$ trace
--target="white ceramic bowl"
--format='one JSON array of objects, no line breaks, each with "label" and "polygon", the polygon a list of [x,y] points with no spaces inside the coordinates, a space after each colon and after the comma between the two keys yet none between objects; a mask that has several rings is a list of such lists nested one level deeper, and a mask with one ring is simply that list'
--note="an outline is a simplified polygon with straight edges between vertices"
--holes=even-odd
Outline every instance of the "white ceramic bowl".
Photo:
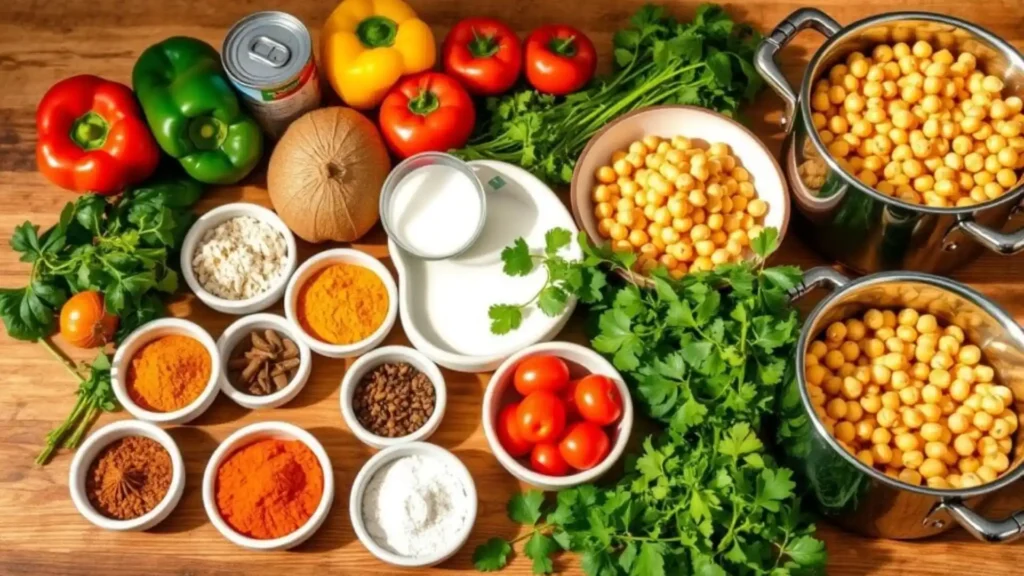
[{"label": "white ceramic bowl", "polygon": [[[215,342],[208,332],[196,324],[186,320],[177,318],[165,318],[152,321],[138,328],[117,348],[112,362],[111,377],[113,391],[121,405],[134,417],[146,421],[165,425],[182,424],[189,422],[203,414],[213,403],[220,388],[219,377],[221,370],[221,358]],[[130,363],[132,359],[141,347],[158,338],[174,334],[187,336],[199,341],[210,355],[211,361],[211,373],[203,391],[191,404],[172,412],[154,412],[140,406],[133,401],[127,389],[127,381]]]},{"label": "white ceramic bowl", "polygon": [[[141,531],[150,529],[164,520],[176,507],[183,493],[185,484],[185,466],[180,450],[174,440],[169,434],[153,424],[136,420],[122,420],[103,427],[93,432],[76,452],[70,466],[69,483],[72,500],[80,513],[93,524],[106,530],[123,531]],[[91,465],[100,452],[114,441],[131,436],[140,436],[149,438],[161,444],[169,453],[172,465],[172,480],[167,493],[154,509],[139,517],[129,520],[116,520],[104,516],[91,505],[86,494],[86,478]]]},{"label": "white ceramic bowl", "polygon": [[[281,316],[267,313],[262,313],[243,317],[231,324],[217,340],[217,344],[221,359],[220,388],[230,398],[240,405],[249,409],[272,408],[286,404],[296,397],[305,385],[311,373],[312,355],[310,348],[300,336],[296,327]],[[259,396],[244,392],[230,383],[228,374],[229,370],[228,365],[232,353],[238,344],[253,331],[271,329],[286,336],[295,342],[299,352],[300,363],[295,375],[285,387],[269,395]]]},{"label": "white ceramic bowl", "polygon": [[[332,504],[335,490],[332,464],[322,444],[309,432],[292,424],[276,421],[269,421],[252,424],[239,429],[226,438],[213,453],[204,472],[202,487],[202,495],[204,507],[211,522],[224,537],[238,546],[252,550],[267,551],[287,550],[301,544],[314,534],[326,519]],[[232,529],[221,516],[217,507],[215,491],[217,472],[224,460],[237,450],[254,442],[270,438],[301,441],[315,454],[323,473],[323,495],[318,506],[306,523],[294,532],[275,539],[257,539],[246,536]]]},{"label": "white ceramic bowl", "polygon": [[[394,325],[398,314],[398,291],[395,281],[386,267],[377,259],[359,250],[340,248],[324,251],[310,258],[298,268],[288,284],[285,296],[284,309],[288,319],[295,327],[302,340],[315,352],[324,356],[335,358],[344,358],[358,356],[378,346],[386,337]],[[346,345],[339,345],[327,343],[306,332],[300,324],[296,307],[300,289],[313,274],[330,265],[339,263],[362,266],[375,273],[382,281],[388,293],[388,308],[383,322],[374,333],[361,341]]]},{"label": "white ceramic bowl", "polygon": [[[464,545],[470,534],[474,525],[478,509],[477,493],[474,481],[469,471],[458,457],[443,448],[433,444],[422,442],[414,442],[390,447],[379,452],[369,459],[359,472],[353,482],[349,504],[350,520],[360,542],[377,558],[391,565],[402,567],[427,567],[436,565],[450,558]],[[369,483],[376,473],[386,464],[396,459],[412,455],[420,455],[439,459],[447,463],[456,476],[463,484],[469,499],[469,514],[465,525],[454,540],[452,546],[446,549],[438,549],[435,553],[428,556],[413,557],[403,556],[392,552],[379,545],[368,532],[362,513],[363,495]]]},{"label": "white ceramic bowl", "polygon": [[[491,451],[506,470],[519,480],[545,490],[554,491],[594,481],[608,471],[620,458],[625,448],[633,426],[634,410],[630,394],[620,374],[606,359],[591,349],[572,343],[556,341],[531,346],[513,355],[498,367],[488,384],[482,401],[484,433]],[[540,355],[553,355],[561,358],[569,364],[571,376],[576,379],[589,374],[600,374],[608,377],[616,384],[623,402],[623,412],[611,435],[612,444],[608,455],[601,463],[591,469],[564,476],[552,476],[539,473],[509,454],[501,445],[496,433],[497,414],[509,401],[510,396],[518,396],[512,385],[514,372],[519,363],[527,358]]]},{"label": "white ceramic bowl", "polygon": [[[190,289],[210,308],[228,314],[243,315],[261,311],[275,304],[284,293],[289,278],[297,266],[297,246],[293,233],[275,212],[255,204],[243,202],[222,205],[202,215],[190,228],[183,241],[180,258],[181,273]],[[253,297],[241,300],[232,300],[216,296],[202,287],[193,271],[192,260],[196,248],[205,233],[211,229],[230,219],[242,216],[250,216],[269,225],[282,234],[286,244],[287,252],[282,273],[272,282],[268,290]]]},{"label": "white ceramic bowl", "polygon": [[[609,165],[614,151],[626,149],[633,142],[650,135],[668,138],[681,135],[708,144],[719,142],[727,144],[732,154],[749,173],[758,197],[767,203],[768,211],[763,220],[763,226],[777,228],[781,242],[788,228],[790,209],[789,192],[783,173],[777,161],[762,141],[748,129],[735,120],[713,111],[698,107],[678,105],[665,105],[639,109],[623,116],[604,126],[587,144],[575,166],[571,186],[571,204],[575,220],[593,242],[607,242],[598,235],[598,222],[595,216],[592,190],[597,183],[595,173],[600,166]],[[753,257],[753,252],[748,248],[745,253],[748,258]]]},{"label": "white ceramic bowl", "polygon": [[[437,430],[444,416],[447,398],[445,381],[439,368],[421,352],[405,346],[387,346],[372,351],[360,357],[346,372],[341,384],[340,401],[342,415],[348,427],[359,440],[376,449],[381,449],[396,445],[425,440]],[[433,413],[424,425],[414,432],[403,437],[391,438],[374,434],[360,424],[353,408],[353,397],[357,386],[364,376],[378,366],[388,362],[405,362],[422,372],[433,384],[435,392],[435,405]]]}]

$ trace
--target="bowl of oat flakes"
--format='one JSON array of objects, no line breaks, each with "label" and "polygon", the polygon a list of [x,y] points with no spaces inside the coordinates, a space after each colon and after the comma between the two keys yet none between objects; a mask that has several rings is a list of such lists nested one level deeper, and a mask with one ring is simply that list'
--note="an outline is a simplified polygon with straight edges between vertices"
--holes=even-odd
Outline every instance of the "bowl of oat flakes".
[{"label": "bowl of oat flakes", "polygon": [[241,202],[224,205],[202,215],[190,229],[183,242],[180,261],[182,274],[189,288],[210,308],[228,314],[243,315],[261,311],[275,304],[284,294],[288,280],[297,267],[296,244],[294,236],[282,220],[272,211],[254,204]]}]

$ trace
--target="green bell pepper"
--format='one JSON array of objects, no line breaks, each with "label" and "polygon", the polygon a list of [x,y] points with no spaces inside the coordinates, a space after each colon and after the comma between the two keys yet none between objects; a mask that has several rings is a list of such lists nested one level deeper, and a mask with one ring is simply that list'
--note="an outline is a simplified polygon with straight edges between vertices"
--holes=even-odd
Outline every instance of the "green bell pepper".
[{"label": "green bell pepper", "polygon": [[198,39],[186,37],[172,37],[145,50],[135,65],[132,74],[132,83],[149,125],[158,143],[165,152],[178,160],[191,177],[201,182],[213,184],[234,184],[249,174],[262,157],[263,137],[257,124],[241,107],[238,97],[224,75],[219,54],[212,46]]}]

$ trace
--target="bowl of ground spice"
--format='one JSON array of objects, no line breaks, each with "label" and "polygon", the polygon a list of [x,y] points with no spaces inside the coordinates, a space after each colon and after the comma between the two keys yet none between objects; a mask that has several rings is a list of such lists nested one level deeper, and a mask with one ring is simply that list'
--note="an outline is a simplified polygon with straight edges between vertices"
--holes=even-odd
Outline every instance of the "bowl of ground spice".
[{"label": "bowl of ground spice", "polygon": [[243,317],[229,326],[216,342],[222,360],[220,376],[220,388],[227,396],[244,407],[252,409],[271,408],[283,405],[295,398],[305,385],[311,372],[312,356],[310,348],[297,334],[298,330],[284,318],[275,314],[261,313]]},{"label": "bowl of ground spice", "polygon": [[212,523],[225,538],[242,547],[255,550],[285,550],[301,544],[316,532],[328,515],[334,496],[334,482],[332,466],[325,449],[312,434],[294,425],[282,422],[262,422],[243,427],[226,438],[212,455],[204,473],[202,491],[204,507]]},{"label": "bowl of ground spice", "polygon": [[180,258],[181,273],[187,285],[207,306],[223,313],[242,315],[261,311],[275,304],[285,292],[287,282],[297,265],[297,248],[294,235],[276,213],[253,203],[241,202],[221,206],[202,215],[191,227],[183,240]]},{"label": "bowl of ground spice", "polygon": [[169,434],[152,424],[136,420],[125,420],[110,424],[92,433],[76,452],[70,468],[69,485],[72,499],[79,512],[93,524],[103,529],[121,531],[138,531],[150,529],[165,519],[177,505],[183,493],[185,481],[185,466],[180,450]]},{"label": "bowl of ground spice", "polygon": [[383,341],[394,325],[398,310],[398,289],[389,271],[380,261],[365,253],[351,249],[333,249],[321,253],[309,259],[297,269],[286,289],[284,305],[286,317],[296,326],[302,339],[315,352],[328,357],[343,358],[358,356],[376,347]]},{"label": "bowl of ground spice", "polygon": [[111,377],[112,387],[118,400],[136,419],[160,424],[184,424],[203,414],[212,404],[218,392],[221,361],[216,343],[204,329],[192,322],[176,318],[166,318],[150,322],[138,328],[118,347],[112,362]]},{"label": "bowl of ground spice", "polygon": [[347,426],[358,439],[373,448],[380,449],[399,444],[425,440],[437,430],[443,418],[446,406],[446,384],[440,369],[420,351],[404,346],[385,346],[364,354],[350,366],[342,380],[340,395],[341,411]]}]

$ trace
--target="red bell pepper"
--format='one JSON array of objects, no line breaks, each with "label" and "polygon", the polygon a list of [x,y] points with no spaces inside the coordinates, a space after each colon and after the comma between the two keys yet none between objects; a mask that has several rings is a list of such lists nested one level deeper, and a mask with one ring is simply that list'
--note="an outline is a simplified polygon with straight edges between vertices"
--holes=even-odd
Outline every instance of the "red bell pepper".
[{"label": "red bell pepper", "polygon": [[522,65],[522,49],[520,41],[513,30],[500,20],[487,18],[467,18],[457,23],[447,35],[442,48],[443,61],[445,72],[459,79],[473,95],[495,95],[507,91],[518,79]]},{"label": "red bell pepper", "polygon": [[534,30],[528,37],[525,44],[526,76],[529,83],[538,91],[556,95],[564,95],[577,91],[587,84],[595,72],[597,60],[594,44],[580,30],[564,25],[547,25]]},{"label": "red bell pepper", "polygon": [[470,95],[454,78],[438,72],[425,72],[401,79],[391,90],[382,102],[379,114],[379,121],[384,140],[395,155],[404,158],[426,151],[445,151],[463,146],[469,137],[475,123],[475,110]]},{"label": "red bell pepper", "polygon": [[49,89],[38,106],[36,118],[38,140],[36,152],[38,168],[54,184],[73,191],[114,194],[149,177],[156,169],[161,154],[130,88],[122,84],[90,75],[79,75],[62,80]]}]

